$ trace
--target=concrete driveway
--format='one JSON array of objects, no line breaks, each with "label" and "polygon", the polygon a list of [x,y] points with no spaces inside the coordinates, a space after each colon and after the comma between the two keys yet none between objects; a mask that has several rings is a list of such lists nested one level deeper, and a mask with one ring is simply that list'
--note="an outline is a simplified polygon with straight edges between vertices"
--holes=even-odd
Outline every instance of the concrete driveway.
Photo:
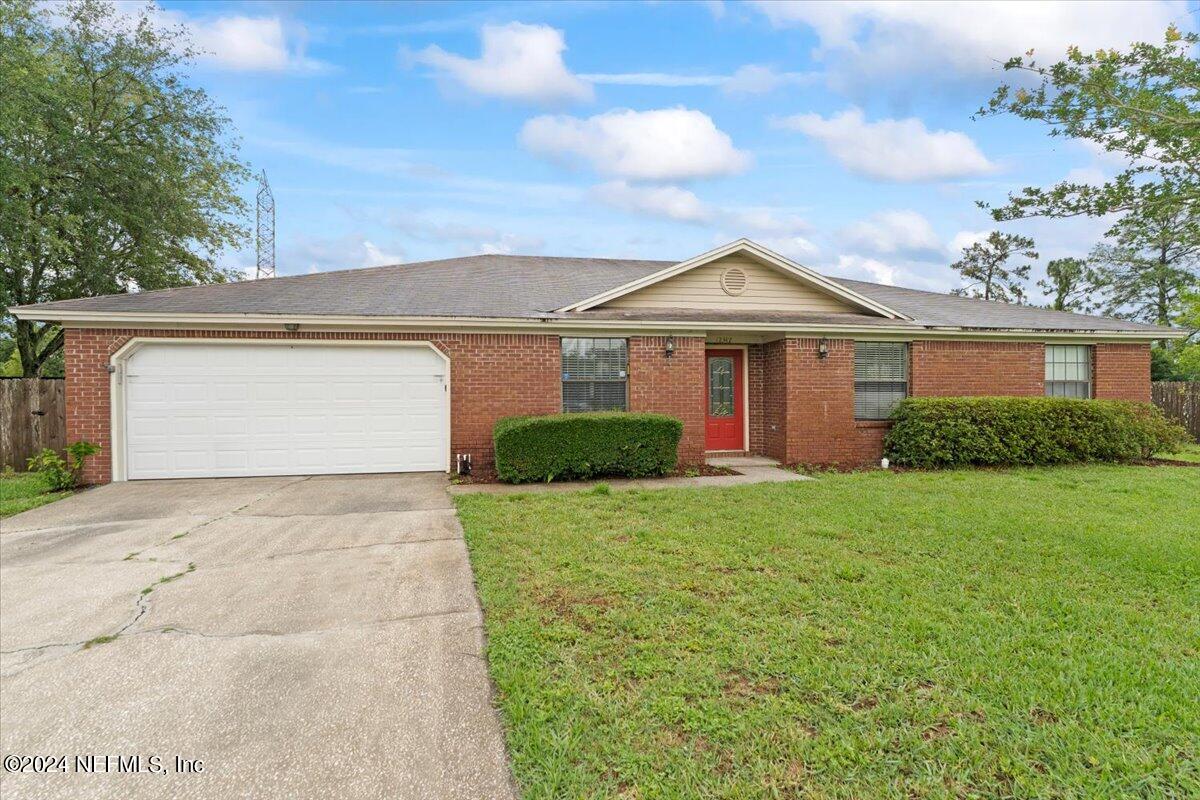
[{"label": "concrete driveway", "polygon": [[11,756],[68,757],[48,774],[0,772],[0,793],[5,797],[135,797],[506,798],[514,796],[483,655],[481,616],[461,530],[440,474],[153,481],[108,485],[0,522],[0,755]]}]

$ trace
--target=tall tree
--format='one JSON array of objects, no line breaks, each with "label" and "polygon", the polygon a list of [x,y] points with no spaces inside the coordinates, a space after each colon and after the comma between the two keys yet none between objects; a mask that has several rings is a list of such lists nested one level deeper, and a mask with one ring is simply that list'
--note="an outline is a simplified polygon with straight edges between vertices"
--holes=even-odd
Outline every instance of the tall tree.
[{"label": "tall tree", "polygon": [[[200,89],[188,86],[180,71],[194,56],[183,31],[154,24],[147,7],[131,26],[111,4],[97,0],[81,0],[52,8],[26,0],[0,0],[0,257],[0,309],[6,318],[9,306],[102,294],[227,280],[233,274],[215,264],[215,255],[246,240],[246,209],[236,189],[249,173],[238,159],[226,117]],[[15,319],[12,330],[25,375],[33,376],[62,349],[63,333],[37,323]]]},{"label": "tall tree", "polygon": [[1180,299],[1179,312],[1175,321],[1177,325],[1187,330],[1190,334],[1187,339],[1173,343],[1169,351],[1175,373],[1174,378],[1195,381],[1200,380],[1200,290],[1185,293]]},{"label": "tall tree", "polygon": [[954,290],[954,294],[963,295],[998,301],[1021,303],[1025,298],[1024,282],[1028,280],[1031,264],[1009,266],[1008,261],[1015,256],[1031,259],[1039,257],[1033,240],[1028,237],[994,231],[987,238],[963,249],[961,258],[950,267],[959,272],[964,282],[963,286]]},{"label": "tall tree", "polygon": [[1052,299],[1049,306],[1052,310],[1081,312],[1086,312],[1092,309],[1090,297],[1093,290],[1092,273],[1086,260],[1072,257],[1049,260],[1046,268],[1047,278],[1038,281],[1037,285]]},{"label": "tall tree", "polygon": [[1091,259],[1097,265],[1098,283],[1104,294],[1108,313],[1158,325],[1169,325],[1182,295],[1200,285],[1200,217],[1187,207],[1167,205],[1135,210],[1128,213],[1110,231],[1107,241],[1094,248]]},{"label": "tall tree", "polygon": [[1001,84],[978,116],[1009,114],[1048,125],[1049,135],[1088,141],[1125,163],[1124,169],[1101,186],[1065,181],[1046,189],[1030,187],[1010,196],[1006,205],[991,210],[996,221],[1033,217],[1101,216],[1135,210],[1145,214],[1171,214],[1183,208],[1195,214],[1200,201],[1200,64],[1192,53],[1200,38],[1169,27],[1162,45],[1135,42],[1127,52],[1106,49],[1087,54],[1075,46],[1069,49],[1065,60],[1046,67],[1034,60],[1033,51],[1005,62],[1004,69],[1032,77],[1036,84],[1032,89]]}]

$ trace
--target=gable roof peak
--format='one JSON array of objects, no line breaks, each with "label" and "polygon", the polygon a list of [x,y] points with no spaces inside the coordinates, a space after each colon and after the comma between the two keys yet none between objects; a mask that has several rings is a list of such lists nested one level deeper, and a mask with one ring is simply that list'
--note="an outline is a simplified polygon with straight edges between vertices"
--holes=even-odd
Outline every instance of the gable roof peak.
[{"label": "gable roof peak", "polygon": [[744,252],[799,281],[857,308],[888,318],[906,320],[911,318],[857,292],[833,279],[822,275],[746,237],[740,238],[689,259],[666,267],[658,271],[555,310],[557,312],[584,311],[738,252]]}]

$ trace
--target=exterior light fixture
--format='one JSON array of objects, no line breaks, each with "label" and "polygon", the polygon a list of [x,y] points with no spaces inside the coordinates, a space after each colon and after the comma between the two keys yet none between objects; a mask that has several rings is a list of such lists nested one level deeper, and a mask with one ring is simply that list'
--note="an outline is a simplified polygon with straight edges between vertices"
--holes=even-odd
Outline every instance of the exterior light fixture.
[{"label": "exterior light fixture", "polygon": [[675,348],[674,340],[673,336],[669,336],[666,338],[665,349],[665,357],[669,359],[673,356]]},{"label": "exterior light fixture", "polygon": [[819,340],[818,347],[818,356],[821,360],[827,358],[829,351],[829,346],[828,339],[824,338]]},{"label": "exterior light fixture", "polygon": [[301,326],[297,323],[285,323],[283,327],[285,331],[294,332],[298,331]]}]

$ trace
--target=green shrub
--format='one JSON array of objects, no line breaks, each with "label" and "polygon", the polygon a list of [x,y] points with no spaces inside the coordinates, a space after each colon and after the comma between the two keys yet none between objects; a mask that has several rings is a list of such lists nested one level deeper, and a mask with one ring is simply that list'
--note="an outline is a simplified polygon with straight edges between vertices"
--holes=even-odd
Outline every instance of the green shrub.
[{"label": "green shrub", "polygon": [[1036,397],[954,397],[950,398],[909,398],[898,405],[892,416],[894,424],[884,443],[885,455],[898,465],[926,468],[948,468],[970,466],[1042,465],[1098,461],[1129,461],[1176,450],[1189,439],[1182,428],[1170,422],[1152,405],[1120,401]]},{"label": "green shrub", "polygon": [[676,466],[678,445],[682,435],[682,421],[665,415],[619,412],[561,414],[535,417],[512,417],[499,420],[494,427],[494,448],[497,473],[501,480],[513,483],[591,478],[597,476],[643,477],[664,474]]},{"label": "green shrub", "polygon": [[52,449],[47,448],[28,460],[28,468],[41,474],[46,481],[50,489],[55,491],[73,489],[79,483],[79,476],[86,458],[99,452],[101,447],[92,443],[80,440],[66,447],[67,456],[66,461]]}]

